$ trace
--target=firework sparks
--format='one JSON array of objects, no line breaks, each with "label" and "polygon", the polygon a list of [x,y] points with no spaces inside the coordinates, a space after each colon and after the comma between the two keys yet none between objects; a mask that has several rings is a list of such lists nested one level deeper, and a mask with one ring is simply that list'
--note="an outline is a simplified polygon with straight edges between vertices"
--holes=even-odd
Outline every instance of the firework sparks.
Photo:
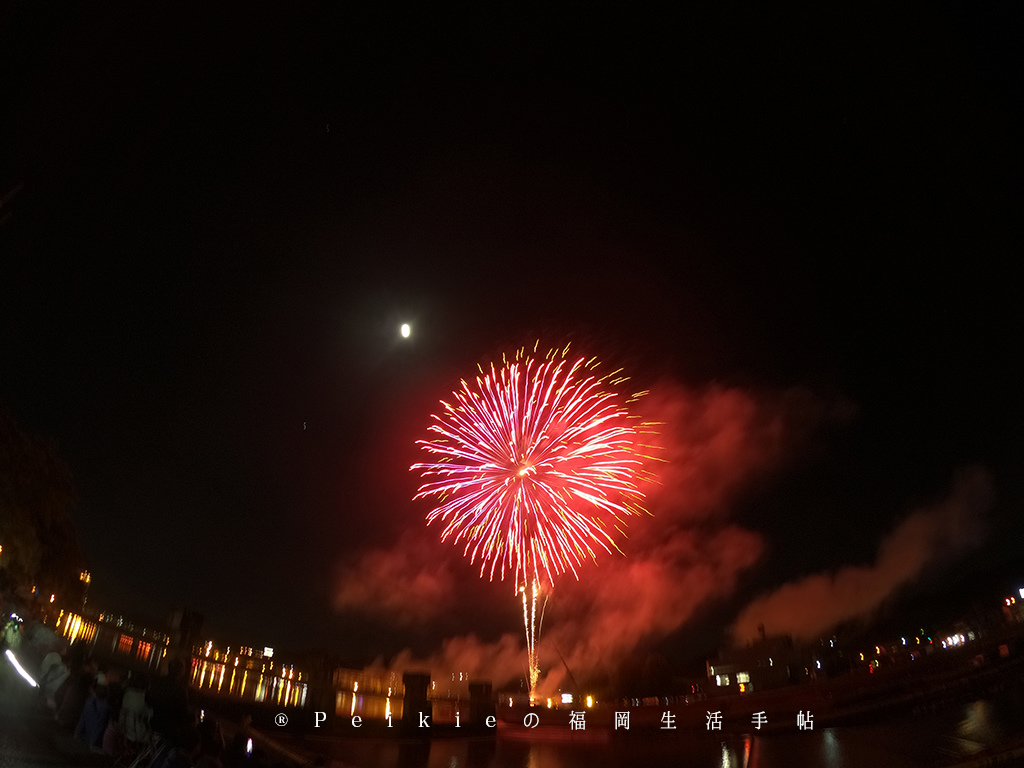
[{"label": "firework sparks", "polygon": [[474,383],[462,381],[451,402],[441,401],[442,411],[432,416],[431,438],[417,442],[433,458],[412,466],[425,479],[415,498],[436,497],[439,505],[428,514],[428,523],[443,522],[442,540],[464,544],[464,554],[492,579],[512,574],[517,592],[522,595],[530,661],[531,690],[537,683],[536,628],[555,577],[568,571],[579,579],[578,568],[602,550],[617,549],[612,531],[622,532],[622,518],[642,512],[643,494],[636,483],[641,469],[640,437],[650,427],[629,415],[627,405],[645,393],[623,395],[616,389],[628,380],[617,371],[598,376],[596,358],[569,360],[567,347],[540,360],[520,349],[513,360],[481,370]]}]

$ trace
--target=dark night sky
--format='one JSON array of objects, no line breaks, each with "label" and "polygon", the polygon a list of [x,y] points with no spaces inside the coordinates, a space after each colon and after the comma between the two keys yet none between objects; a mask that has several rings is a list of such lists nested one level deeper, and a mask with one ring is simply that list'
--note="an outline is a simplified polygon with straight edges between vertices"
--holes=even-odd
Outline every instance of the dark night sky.
[{"label": "dark night sky", "polygon": [[[994,563],[1019,554],[1024,433],[1020,256],[1022,228],[1019,20],[971,9],[970,18],[830,11],[776,15],[737,3],[708,16],[418,15],[321,11],[135,7],[117,12],[15,4],[0,14],[0,194],[19,190],[0,210],[0,398],[27,431],[54,437],[82,496],[76,517],[94,576],[96,601],[159,617],[178,605],[195,605],[224,640],[296,647],[330,643],[357,659],[438,639],[339,614],[330,607],[337,566],[423,522],[408,466],[433,404],[480,360],[538,335],[625,360],[635,380],[770,390],[797,387],[853,405],[855,416],[826,435],[812,457],[746,494],[737,514],[774,543],[744,589],[769,588],[805,571],[867,558],[899,515],[946,492],[955,468],[978,463],[991,471],[997,494],[989,540],[968,562]],[[832,536],[834,522],[855,514],[860,522],[852,535]],[[412,343],[401,343],[395,328],[406,318],[415,325]]]}]

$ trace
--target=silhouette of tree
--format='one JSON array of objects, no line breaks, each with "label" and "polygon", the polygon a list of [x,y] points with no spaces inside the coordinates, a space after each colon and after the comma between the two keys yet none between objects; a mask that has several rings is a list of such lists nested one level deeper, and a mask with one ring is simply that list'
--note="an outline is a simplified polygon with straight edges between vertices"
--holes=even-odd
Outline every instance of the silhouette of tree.
[{"label": "silhouette of tree", "polygon": [[67,594],[66,590],[77,589],[83,559],[72,517],[77,497],[70,470],[60,458],[53,441],[25,434],[7,411],[0,409],[0,547],[0,568],[12,582],[38,584],[41,591],[52,590]]}]

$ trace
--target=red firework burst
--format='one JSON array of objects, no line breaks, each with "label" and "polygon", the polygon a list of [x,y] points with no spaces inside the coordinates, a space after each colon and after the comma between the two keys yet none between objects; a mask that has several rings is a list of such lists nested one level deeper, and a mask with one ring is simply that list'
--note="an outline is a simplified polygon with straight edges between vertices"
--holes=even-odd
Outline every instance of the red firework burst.
[{"label": "red firework burst", "polygon": [[578,578],[577,568],[600,549],[616,548],[610,527],[621,532],[621,518],[642,512],[643,495],[637,483],[641,467],[638,439],[647,426],[628,414],[627,405],[645,393],[621,394],[616,388],[628,381],[617,371],[599,377],[596,359],[568,361],[568,348],[539,360],[520,350],[513,361],[481,370],[473,385],[463,379],[451,402],[441,401],[443,411],[432,416],[431,439],[417,441],[433,458],[410,468],[421,471],[424,480],[415,498],[437,497],[439,505],[428,514],[428,523],[440,520],[445,524],[441,539],[465,544],[464,554],[473,562],[481,560],[481,576],[514,573],[516,585],[553,583],[555,576],[569,570]]}]

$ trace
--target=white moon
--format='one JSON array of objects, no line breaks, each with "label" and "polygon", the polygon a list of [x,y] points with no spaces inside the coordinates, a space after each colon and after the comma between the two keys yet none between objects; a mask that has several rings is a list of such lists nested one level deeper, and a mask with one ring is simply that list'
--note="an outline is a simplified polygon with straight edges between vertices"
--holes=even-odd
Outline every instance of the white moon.
[{"label": "white moon", "polygon": [[400,328],[400,332],[403,338],[409,338],[411,333],[411,326],[407,323],[403,323]]}]

